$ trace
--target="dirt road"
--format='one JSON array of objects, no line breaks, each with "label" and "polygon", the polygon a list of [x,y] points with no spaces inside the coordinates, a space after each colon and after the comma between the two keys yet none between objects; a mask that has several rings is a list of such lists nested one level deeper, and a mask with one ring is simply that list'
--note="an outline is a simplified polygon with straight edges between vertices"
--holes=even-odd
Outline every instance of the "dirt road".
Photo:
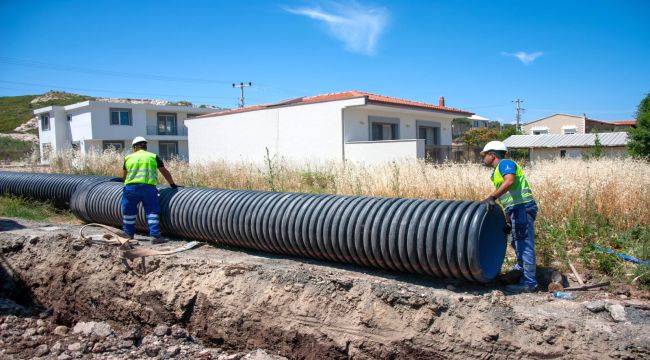
[{"label": "dirt road", "polygon": [[[166,350],[148,353],[142,339],[162,325],[184,330],[202,350],[219,348],[219,353],[242,357],[245,352],[263,348],[266,355],[275,354],[295,359],[351,358],[355,359],[450,358],[648,358],[650,351],[650,303],[645,299],[626,299],[601,291],[579,292],[576,300],[558,300],[545,293],[505,296],[498,288],[447,283],[418,276],[391,273],[357,267],[206,245],[187,252],[147,260],[145,269],[128,270],[119,258],[119,252],[115,247],[84,244],[75,239],[80,226],[38,223],[1,218],[0,245],[2,257],[3,296],[31,309],[44,309],[51,328],[60,325],[72,328],[80,322],[94,321],[108,324],[116,334],[132,325],[143,331],[129,351],[158,358],[171,357]],[[97,356],[91,350],[73,352],[65,348],[59,355],[48,353],[43,356]],[[0,357],[16,347],[3,330]],[[38,343],[27,352],[13,352],[16,357],[33,355]],[[151,247],[162,249],[178,246],[181,242],[171,243]],[[200,355],[208,358],[220,356],[209,352]],[[50,349],[56,339],[45,340]],[[9,310],[3,310],[5,323]]]}]

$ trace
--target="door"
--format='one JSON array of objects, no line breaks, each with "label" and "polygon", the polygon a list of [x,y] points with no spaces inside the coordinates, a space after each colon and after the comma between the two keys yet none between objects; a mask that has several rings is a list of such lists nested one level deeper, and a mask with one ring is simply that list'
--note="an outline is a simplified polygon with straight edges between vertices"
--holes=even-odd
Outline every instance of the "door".
[{"label": "door", "polygon": [[159,144],[159,155],[162,159],[167,160],[171,159],[173,157],[177,157],[178,155],[178,142],[176,141],[160,141]]},{"label": "door", "polygon": [[439,153],[441,149],[437,146],[439,143],[439,128],[431,126],[418,126],[418,139],[425,139],[425,158],[436,161],[443,159],[442,153]]},{"label": "door", "polygon": [[158,135],[177,135],[177,123],[176,114],[168,113],[158,113],[157,115]]}]

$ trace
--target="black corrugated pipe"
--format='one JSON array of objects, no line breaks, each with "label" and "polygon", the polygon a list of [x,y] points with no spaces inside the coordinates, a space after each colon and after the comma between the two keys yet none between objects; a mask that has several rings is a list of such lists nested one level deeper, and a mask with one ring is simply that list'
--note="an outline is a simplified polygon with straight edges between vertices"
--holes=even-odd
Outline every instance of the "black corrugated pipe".
[{"label": "black corrugated pipe", "polygon": [[112,177],[88,175],[73,175],[49,173],[12,172],[0,171],[0,195],[10,195],[23,197],[43,201],[51,201],[57,206],[66,206],[75,190],[79,184],[90,181],[110,181],[116,179]]},{"label": "black corrugated pipe", "polygon": [[[387,269],[481,282],[489,282],[499,273],[505,254],[506,244],[504,231],[505,219],[500,209],[471,201],[452,201],[329,195],[189,188],[160,188],[161,215],[160,220],[162,230],[165,234],[222,243],[270,252],[370,266]],[[120,203],[122,184],[98,181],[80,184],[70,202],[71,209],[80,219],[121,227]],[[141,208],[135,227],[140,231],[146,230],[144,213]]]},{"label": "black corrugated pipe", "polygon": [[[495,207],[489,208],[480,202],[388,198],[188,188],[176,189],[160,188],[161,228],[165,234],[222,243],[265,251],[383,268],[487,283],[499,273],[504,258],[506,245],[503,230],[505,219],[501,210]],[[70,203],[70,208],[82,220],[121,227],[120,205],[122,184],[109,177],[35,173],[0,172],[0,193],[52,201],[58,204]],[[144,213],[141,208],[136,226],[139,231],[145,231]]]}]

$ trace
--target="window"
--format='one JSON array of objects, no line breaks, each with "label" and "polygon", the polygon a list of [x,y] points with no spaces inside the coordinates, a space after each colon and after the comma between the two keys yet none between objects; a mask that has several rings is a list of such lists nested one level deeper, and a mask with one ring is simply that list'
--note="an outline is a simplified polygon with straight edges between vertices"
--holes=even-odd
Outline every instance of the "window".
[{"label": "window", "polygon": [[440,128],[436,127],[428,126],[418,126],[418,139],[425,139],[425,146],[437,145],[439,141]]},{"label": "window", "polygon": [[170,113],[157,113],[157,135],[177,135],[177,125],[176,114]]},{"label": "window", "polygon": [[380,117],[374,116],[369,116],[370,132],[370,139],[373,141],[390,140],[394,140],[399,139],[399,119],[395,118]]},{"label": "window", "polygon": [[537,135],[548,134],[548,130],[546,129],[542,129],[538,130],[534,130],[532,131],[533,135]]},{"label": "window", "polygon": [[124,141],[116,140],[105,140],[107,141],[103,141],[103,150],[105,151],[111,149],[115,151],[122,152],[124,149]]},{"label": "window", "polygon": [[567,135],[572,134],[576,134],[576,128],[574,127],[570,127],[572,128],[564,128],[563,130],[563,134]]},{"label": "window", "polygon": [[50,119],[49,114],[42,114],[40,115],[41,131],[46,131],[50,130]]},{"label": "window", "polygon": [[132,126],[131,109],[110,109],[110,125]]},{"label": "window", "polygon": [[173,157],[178,156],[178,142],[174,141],[160,141],[159,144],[159,156],[164,159],[167,160],[171,159]]}]

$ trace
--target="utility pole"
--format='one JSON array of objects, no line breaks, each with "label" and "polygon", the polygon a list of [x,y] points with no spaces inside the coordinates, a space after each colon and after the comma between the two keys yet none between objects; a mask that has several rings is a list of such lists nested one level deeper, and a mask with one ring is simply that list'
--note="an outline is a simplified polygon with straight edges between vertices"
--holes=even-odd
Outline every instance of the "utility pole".
[{"label": "utility pole", "polygon": [[525,109],[521,107],[521,103],[525,102],[524,101],[517,98],[516,100],[512,101],[512,102],[516,104],[516,129],[517,131],[521,131],[520,122],[521,124],[521,115],[525,110]]},{"label": "utility pole", "polygon": [[241,94],[239,100],[239,108],[243,108],[245,105],[244,88],[252,86],[252,82],[245,83],[241,82],[238,84],[233,83],[232,86],[234,88],[239,88],[241,92]]}]

